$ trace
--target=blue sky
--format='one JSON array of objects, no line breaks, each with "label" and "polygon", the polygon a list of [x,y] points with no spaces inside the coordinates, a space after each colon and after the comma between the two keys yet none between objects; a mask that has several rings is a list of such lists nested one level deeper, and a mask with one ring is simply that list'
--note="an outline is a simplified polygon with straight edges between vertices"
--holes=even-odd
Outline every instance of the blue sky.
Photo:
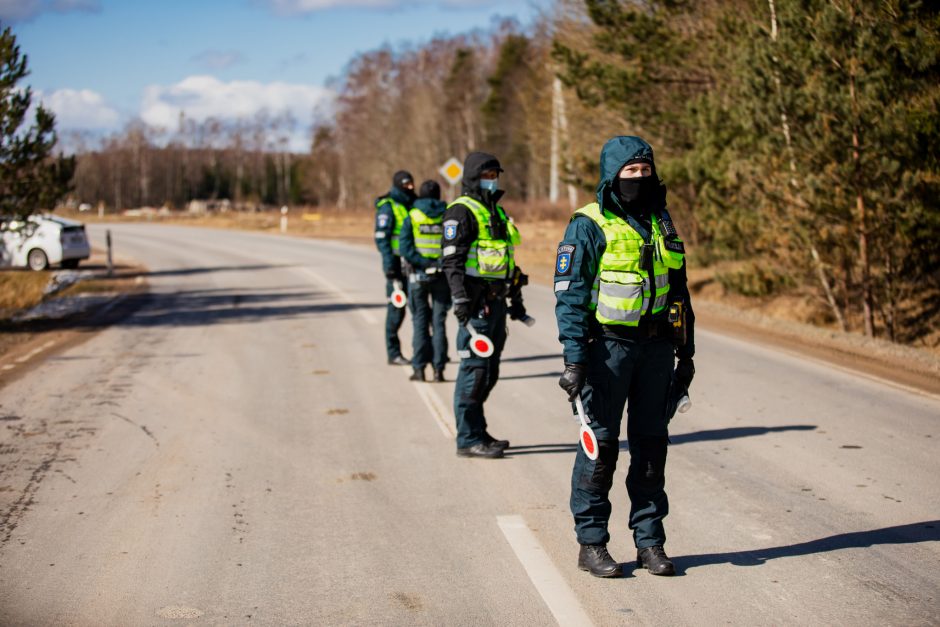
[{"label": "blue sky", "polygon": [[338,75],[353,55],[388,44],[423,43],[435,35],[460,33],[491,26],[498,17],[513,17],[526,25],[549,0],[350,0],[0,0],[0,22],[12,26],[22,50],[28,55],[31,76],[26,80],[56,114],[61,129],[105,132],[122,128],[133,117],[158,126],[170,126],[182,107],[191,118],[248,116],[260,109],[290,109],[303,127],[309,124],[312,108],[330,96],[324,86],[329,77]]}]

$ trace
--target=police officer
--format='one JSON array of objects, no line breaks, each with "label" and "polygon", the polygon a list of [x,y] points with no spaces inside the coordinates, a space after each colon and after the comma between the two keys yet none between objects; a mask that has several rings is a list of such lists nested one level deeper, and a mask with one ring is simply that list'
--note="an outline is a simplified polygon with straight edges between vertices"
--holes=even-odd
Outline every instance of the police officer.
[{"label": "police officer", "polygon": [[[408,300],[413,322],[413,373],[410,380],[424,381],[426,365],[432,362],[434,382],[443,382],[447,358],[446,316],[451,304],[450,290],[441,270],[441,243],[443,228],[442,224],[446,203],[440,200],[441,193],[440,186],[435,181],[429,180],[421,184],[418,197],[403,223],[399,239],[401,255],[405,262],[409,281]],[[433,336],[429,331],[433,325]]]},{"label": "police officer", "polygon": [[[496,156],[481,152],[472,152],[465,159],[461,196],[448,206],[443,221],[443,267],[450,290],[459,327],[457,341],[458,354],[461,358],[455,388],[454,408],[457,426],[457,454],[462,457],[500,458],[509,445],[509,441],[496,439],[488,433],[483,404],[498,380],[500,356],[506,339],[507,296],[515,268],[513,249],[520,241],[519,233],[498,202],[504,193],[499,188],[499,173],[503,171]],[[494,344],[494,351],[488,359],[477,356],[469,348],[470,334],[463,326],[469,323],[478,333],[488,336]]]},{"label": "police officer", "polygon": [[[393,176],[393,183],[388,193],[378,198],[375,203],[376,209],[375,242],[381,255],[383,269],[386,279],[386,296],[390,297],[397,281],[403,289],[407,289],[401,262],[399,236],[411,205],[415,198],[413,177],[408,171],[398,171]],[[392,365],[408,365],[410,362],[402,356],[398,332],[404,320],[405,310],[397,308],[391,302],[387,305],[386,326],[386,344],[388,363]]]},{"label": "police officer", "polygon": [[[587,417],[597,438],[599,454],[594,462],[579,448],[573,470],[570,504],[580,549],[578,567],[598,577],[618,577],[622,571],[606,549],[611,504],[608,498],[618,458],[622,416],[626,405],[630,462],[626,482],[630,503],[629,526],[633,531],[638,568],[648,568],[654,575],[674,575],[675,569],[663,549],[666,538],[662,520],[668,512],[664,472],[667,450],[668,396],[677,386],[687,390],[694,374],[694,319],[687,287],[683,245],[665,208],[665,187],[657,177],[651,146],[638,137],[626,136],[612,138],[602,149],[597,201],[576,211],[557,250],[554,284],[559,337],[564,347],[565,370],[559,382],[572,402],[580,393]],[[678,340],[679,311],[684,309],[686,341]]]}]

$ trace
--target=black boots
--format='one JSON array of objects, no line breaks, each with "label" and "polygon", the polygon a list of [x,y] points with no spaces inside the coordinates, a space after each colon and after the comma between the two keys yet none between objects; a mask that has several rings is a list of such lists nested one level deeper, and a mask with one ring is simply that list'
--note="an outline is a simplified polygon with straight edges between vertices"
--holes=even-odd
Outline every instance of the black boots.
[{"label": "black boots", "polygon": [[616,577],[620,577],[622,573],[620,565],[612,558],[607,550],[606,545],[581,545],[578,560],[578,568],[590,572],[593,576],[607,578]]},{"label": "black boots", "polygon": [[675,568],[672,562],[666,555],[662,546],[654,546],[638,550],[637,559],[637,568],[647,568],[651,574],[663,576],[671,576],[675,574]]},{"label": "black boots", "polygon": [[510,442],[507,440],[500,440],[493,437],[488,432],[484,432],[483,440],[486,445],[497,448],[503,450],[507,449],[510,445]]},{"label": "black boots", "polygon": [[443,382],[445,381],[443,372],[443,368],[438,369],[436,368],[434,369],[433,380],[435,382]]},{"label": "black boots", "polygon": [[492,459],[497,458],[501,458],[504,456],[503,449],[484,443],[478,443],[469,447],[457,449],[457,456],[462,457],[473,457],[488,458]]},{"label": "black boots", "polygon": [[413,372],[409,379],[409,380],[414,381],[425,381],[425,374],[424,367],[419,368],[413,368]]}]

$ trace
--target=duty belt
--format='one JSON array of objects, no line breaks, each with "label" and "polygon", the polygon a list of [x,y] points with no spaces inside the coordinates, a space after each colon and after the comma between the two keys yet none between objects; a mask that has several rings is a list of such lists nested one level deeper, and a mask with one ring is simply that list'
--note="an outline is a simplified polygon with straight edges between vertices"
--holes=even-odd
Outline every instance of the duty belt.
[{"label": "duty belt", "polygon": [[601,325],[602,329],[602,334],[606,336],[631,340],[657,338],[667,338],[671,339],[673,336],[673,329],[671,324],[665,319],[657,320],[641,320],[636,328],[622,325]]}]

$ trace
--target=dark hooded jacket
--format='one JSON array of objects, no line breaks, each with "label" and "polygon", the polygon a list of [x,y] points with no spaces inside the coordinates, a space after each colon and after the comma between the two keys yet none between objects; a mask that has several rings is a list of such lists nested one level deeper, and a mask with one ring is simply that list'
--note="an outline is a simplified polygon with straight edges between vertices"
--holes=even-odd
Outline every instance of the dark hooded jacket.
[{"label": "dark hooded jacket", "polygon": [[412,196],[405,190],[393,185],[387,194],[376,199],[377,208],[375,230],[375,240],[382,259],[383,272],[395,271],[401,273],[401,258],[393,252],[392,241],[395,224],[395,216],[389,203],[383,203],[381,207],[377,206],[381,200],[388,197],[404,205],[407,209],[411,209]]},{"label": "dark hooded jacket", "polygon": [[[401,257],[415,268],[423,270],[435,265],[439,261],[427,258],[420,254],[416,247],[411,219],[410,215],[404,221],[399,239]],[[420,210],[430,218],[436,218],[444,214],[447,204],[443,201],[431,198],[418,198],[414,203],[413,207]]]},{"label": "dark hooded jacket", "polygon": [[[603,336],[621,339],[598,323],[590,308],[592,291],[601,258],[606,248],[606,239],[601,228],[591,218],[576,214],[569,223],[559,247],[559,256],[570,253],[570,264],[556,264],[555,285],[557,321],[566,364],[586,364],[588,360],[588,341],[593,337]],[[639,159],[653,163],[652,147],[637,136],[615,137],[606,143],[601,153],[600,166],[600,181],[597,187],[597,203],[606,209],[621,216],[648,241],[650,237],[649,217],[651,213],[665,214],[665,188],[661,186],[661,192],[650,206],[625,211],[612,191],[613,181],[627,162]],[[679,358],[691,358],[694,354],[694,317],[687,285],[686,267],[684,263],[681,269],[669,271],[670,300],[684,299],[687,312],[687,343],[676,350]],[[665,312],[657,315],[657,320],[665,317]],[[653,176],[657,176],[653,165]]]},{"label": "dark hooded jacket", "polygon": [[[476,219],[470,209],[463,204],[454,202],[448,207],[444,216],[445,234],[454,236],[442,241],[444,249],[442,265],[455,303],[475,301],[483,290],[484,279],[465,276],[465,265],[471,244],[477,239],[479,231]],[[497,228],[496,224],[503,222],[496,208],[499,200],[504,193],[501,189],[493,193],[480,188],[480,177],[483,172],[490,169],[502,170],[496,156],[481,152],[471,152],[465,160],[462,187],[462,194],[476,199],[489,209],[492,223]]]}]

